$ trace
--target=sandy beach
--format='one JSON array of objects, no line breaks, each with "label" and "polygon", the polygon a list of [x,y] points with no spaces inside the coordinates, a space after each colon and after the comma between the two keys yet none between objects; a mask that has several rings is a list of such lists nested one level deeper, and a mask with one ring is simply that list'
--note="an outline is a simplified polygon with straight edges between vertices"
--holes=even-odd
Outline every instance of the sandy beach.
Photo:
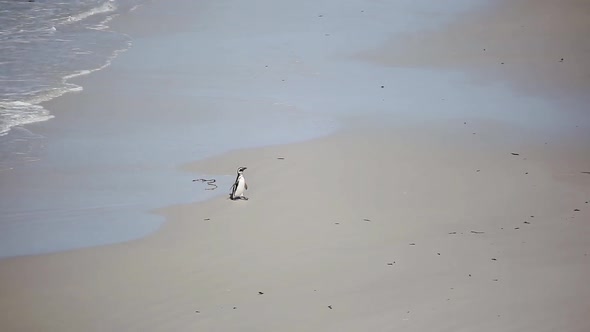
[{"label": "sandy beach", "polygon": [[[165,128],[190,131],[186,123],[219,116],[221,121],[240,115],[224,108],[244,107],[264,119],[281,110],[291,115],[278,124],[293,122],[306,134],[294,142],[278,139],[274,145],[258,147],[230,146],[206,159],[170,165],[179,175],[166,176],[185,201],[149,211],[152,218],[166,221],[149,228],[150,234],[132,241],[46,254],[0,259],[0,331],[546,331],[590,331],[590,143],[590,115],[587,109],[589,43],[581,38],[590,32],[589,7],[584,1],[525,1],[482,6],[444,24],[444,28],[373,38],[370,32],[348,28],[352,13],[372,13],[366,24],[386,24],[380,5],[363,0],[344,8],[330,1],[321,2],[309,17],[331,20],[325,33],[338,40],[326,55],[314,50],[317,41],[298,40],[296,18],[281,26],[296,44],[310,47],[288,58],[273,58],[278,70],[264,75],[251,70],[250,63],[217,73],[203,65],[203,90],[211,93],[197,105],[205,110],[199,114],[181,113],[185,98],[165,105],[181,116],[161,124]],[[53,101],[57,118],[36,128],[46,135],[67,128],[86,128],[66,111],[88,102],[98,109],[116,99],[129,108],[136,106],[119,88],[137,77],[146,82],[140,92],[155,91],[165,82],[181,85],[183,73],[130,65],[138,54],[131,50],[110,68],[86,79],[85,92]],[[155,2],[112,24],[145,42],[186,31],[190,27],[172,22],[141,28],[162,4]],[[203,13],[236,24],[220,32],[222,48],[267,26],[252,20],[234,22],[229,3],[203,5]],[[232,201],[226,198],[237,166],[247,166],[248,200]],[[150,175],[162,166],[138,157],[133,163],[106,167],[110,173],[133,172]],[[503,30],[519,21],[529,26],[546,26],[521,35],[530,45],[524,46]],[[491,49],[506,48],[491,59],[465,51],[477,40]],[[189,181],[204,174],[217,174],[219,188],[206,192],[206,185]],[[249,85],[232,96],[221,95],[217,87],[228,77],[236,78],[227,86]],[[270,58],[245,49],[242,54],[262,69]],[[291,54],[293,49],[261,38],[249,41],[274,46],[278,55]],[[92,113],[89,106],[86,117],[105,125],[110,115]],[[122,130],[159,128],[146,121],[139,126],[122,123]],[[348,47],[338,34],[367,38]],[[164,105],[156,91],[141,103]],[[267,130],[255,120],[245,120],[253,132]],[[322,129],[309,134],[305,115]],[[162,129],[163,148],[182,150],[166,141],[167,129]],[[417,22],[437,14],[435,9],[418,14]],[[510,69],[492,70],[492,62],[505,62]],[[187,2],[180,1],[177,16],[186,13]],[[208,194],[207,201],[193,202],[191,197]],[[243,26],[242,36],[224,35]],[[354,61],[351,72],[339,73],[349,62]],[[254,95],[260,87],[268,87],[266,94]],[[409,45],[406,49],[394,46],[398,40]],[[281,12],[269,3],[267,13]],[[289,107],[272,104],[283,98]],[[352,84],[343,75],[355,74]],[[542,40],[542,53],[535,47]]]}]

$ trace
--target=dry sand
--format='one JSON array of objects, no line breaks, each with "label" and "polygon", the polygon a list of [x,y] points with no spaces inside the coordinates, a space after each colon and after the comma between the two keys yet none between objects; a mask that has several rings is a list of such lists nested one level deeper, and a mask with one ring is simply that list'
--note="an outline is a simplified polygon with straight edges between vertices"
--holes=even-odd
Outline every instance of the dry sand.
[{"label": "dry sand", "polygon": [[[546,137],[519,127],[477,120],[445,122],[399,127],[364,118],[333,136],[310,142],[234,152],[185,167],[201,173],[232,172],[238,166],[248,166],[249,200],[233,202],[221,197],[204,203],[175,206],[157,211],[169,220],[159,232],[143,239],[122,244],[47,255],[0,260],[0,331],[400,331],[590,331],[590,222],[590,173],[587,132],[573,129],[567,137]],[[553,61],[554,54],[549,53],[546,61]]]},{"label": "dry sand", "polygon": [[[50,255],[2,260],[0,278],[2,289],[0,316],[4,331],[168,331],[172,330],[227,331],[382,331],[400,328],[411,331],[524,331],[586,331],[590,325],[587,316],[590,294],[590,223],[590,176],[580,172],[590,161],[586,159],[565,169],[554,163],[556,147],[526,143],[490,143],[491,134],[477,125],[460,123],[438,127],[390,128],[373,125],[346,131],[332,137],[308,143],[237,152],[188,166],[194,170],[233,169],[236,164],[248,165],[249,200],[234,202],[221,197],[206,203],[171,207],[160,211],[169,221],[162,230],[147,239],[111,246]],[[508,128],[500,128],[517,139],[520,134]],[[474,129],[483,134],[472,135]]]},{"label": "dry sand", "polygon": [[358,57],[388,66],[430,67],[463,70],[467,69],[480,73],[472,77],[477,84],[488,85],[498,80],[524,92],[554,98],[579,98],[590,91],[590,69],[588,57],[590,53],[590,44],[586,37],[590,30],[590,2],[583,0],[566,0],[562,1],[546,0],[510,0],[490,3],[488,7],[472,15],[466,15],[450,24],[444,29],[401,36],[397,35],[377,50],[361,51]]}]

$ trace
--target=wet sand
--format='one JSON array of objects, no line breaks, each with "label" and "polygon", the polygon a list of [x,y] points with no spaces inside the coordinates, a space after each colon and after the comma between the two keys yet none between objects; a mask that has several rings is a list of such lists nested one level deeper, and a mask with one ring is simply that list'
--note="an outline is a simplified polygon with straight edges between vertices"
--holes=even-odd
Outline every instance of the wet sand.
[{"label": "wet sand", "polygon": [[[247,331],[381,331],[397,329],[412,331],[442,330],[455,331],[587,331],[590,327],[587,317],[590,294],[590,223],[590,166],[588,113],[581,112],[585,96],[547,87],[548,94],[515,87],[510,96],[489,87],[487,99],[505,98],[486,105],[458,88],[464,86],[449,82],[447,91],[430,81],[408,88],[424,92],[421,98],[400,106],[408,111],[424,106],[419,99],[432,99],[433,115],[439,110],[483,108],[484,113],[464,111],[445,117],[418,115],[410,120],[395,113],[373,112],[383,106],[381,98],[369,103],[360,97],[368,112],[340,117],[341,130],[329,136],[300,143],[231,151],[212,158],[177,166],[188,174],[222,174],[230,179],[238,166],[247,166],[248,201],[229,201],[225,195],[202,202],[170,206],[151,212],[166,219],[159,231],[136,241],[52,254],[0,260],[0,329],[10,331],[160,331],[164,330]],[[470,78],[464,85],[477,85],[477,81],[516,86],[525,82],[507,72],[496,77],[485,77],[485,66],[445,64],[439,70],[459,70]],[[348,52],[389,75],[390,62],[400,51],[373,47]],[[400,67],[422,66],[428,69],[447,44],[443,43],[423,62],[399,63]],[[383,82],[370,88],[386,92],[387,107],[396,106],[392,85]],[[567,1],[563,11],[575,17],[585,8],[582,2]],[[488,22],[503,22],[511,18],[503,8],[489,12]],[[533,83],[538,75],[550,79],[554,71],[538,68],[527,78]],[[462,30],[467,41],[478,25],[473,21]],[[341,91],[343,100],[351,100],[345,83],[333,89]],[[527,117],[542,103],[544,118]],[[185,182],[194,191],[207,189],[205,184]],[[493,34],[495,43],[510,39],[510,34]],[[491,117],[494,107],[501,107],[502,117]],[[220,185],[214,192],[223,194],[230,186]],[[554,52],[547,52],[546,62],[553,62]],[[432,31],[433,37],[450,31]],[[365,57],[380,51],[381,57]],[[561,44],[546,44],[550,50]]]}]

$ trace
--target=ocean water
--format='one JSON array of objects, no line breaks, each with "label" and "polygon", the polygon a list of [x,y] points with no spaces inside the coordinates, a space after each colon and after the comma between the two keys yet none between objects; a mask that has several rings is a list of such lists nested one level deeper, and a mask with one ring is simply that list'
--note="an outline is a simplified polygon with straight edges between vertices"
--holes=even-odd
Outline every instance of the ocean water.
[{"label": "ocean water", "polygon": [[[51,113],[38,104],[72,91],[81,91],[82,87],[70,82],[72,78],[90,73],[105,67],[120,52],[130,48],[131,39],[127,35],[109,30],[107,22],[120,13],[133,10],[146,0],[34,0],[1,0],[0,5],[0,135],[5,135],[15,126],[52,119]],[[11,148],[4,146],[5,152]]]}]

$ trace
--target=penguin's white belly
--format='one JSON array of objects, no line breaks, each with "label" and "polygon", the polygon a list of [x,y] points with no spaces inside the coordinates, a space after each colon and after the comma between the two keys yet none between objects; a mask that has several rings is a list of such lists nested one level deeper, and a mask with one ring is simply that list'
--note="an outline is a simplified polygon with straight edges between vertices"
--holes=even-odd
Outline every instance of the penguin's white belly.
[{"label": "penguin's white belly", "polygon": [[245,190],[245,179],[242,177],[240,177],[234,194],[235,197],[238,197],[243,195]]}]

